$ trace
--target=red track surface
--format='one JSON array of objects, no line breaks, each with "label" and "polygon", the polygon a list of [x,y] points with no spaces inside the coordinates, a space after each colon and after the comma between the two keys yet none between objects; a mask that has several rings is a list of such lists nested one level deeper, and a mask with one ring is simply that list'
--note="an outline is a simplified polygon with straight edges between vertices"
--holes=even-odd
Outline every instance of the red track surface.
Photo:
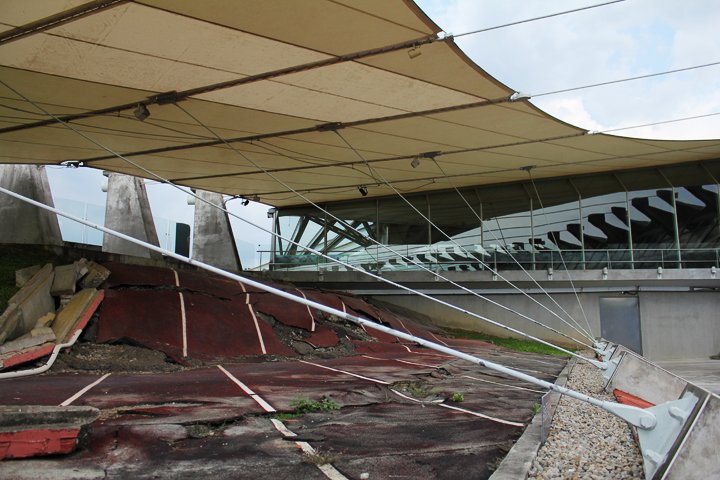
[{"label": "red track surface", "polygon": [[[179,288],[172,270],[107,265],[113,273],[99,320],[98,340],[125,339],[164,351],[174,358],[184,358],[182,305],[185,309],[185,338],[188,358],[203,359],[209,366],[170,373],[113,374],[56,373],[0,381],[0,404],[17,405],[89,405],[102,409],[101,419],[95,422],[88,449],[39,463],[17,461],[0,463],[0,478],[42,478],[46,476],[98,478],[233,478],[318,479],[327,478],[313,463],[304,463],[297,441],[307,441],[320,452],[334,458],[333,465],[348,478],[358,478],[362,472],[378,479],[400,474],[416,478],[486,478],[505,445],[519,436],[541,394],[520,388],[529,386],[479,367],[415,345],[403,345],[393,336],[378,333],[375,341],[349,340],[347,326],[342,330],[317,313],[266,293],[251,292],[248,299],[256,314],[254,319],[241,285],[190,272],[178,272]],[[565,360],[503,350],[482,342],[452,340],[434,336],[422,326],[347,295],[304,290],[306,297],[389,324],[396,328],[462,348],[498,362],[537,372],[549,381],[563,368]],[[316,400],[329,398],[343,409],[283,420],[293,435],[281,432],[268,415],[272,410],[291,411],[298,397]],[[305,354],[301,360],[281,332],[282,328],[299,334],[302,341],[323,348],[343,342],[354,347],[355,355],[325,359]],[[431,396],[420,400],[397,393],[410,383]],[[266,349],[277,361],[261,361],[258,329]],[[455,392],[464,392],[465,402],[456,405],[446,400]],[[471,413],[449,409],[454,405]]]}]

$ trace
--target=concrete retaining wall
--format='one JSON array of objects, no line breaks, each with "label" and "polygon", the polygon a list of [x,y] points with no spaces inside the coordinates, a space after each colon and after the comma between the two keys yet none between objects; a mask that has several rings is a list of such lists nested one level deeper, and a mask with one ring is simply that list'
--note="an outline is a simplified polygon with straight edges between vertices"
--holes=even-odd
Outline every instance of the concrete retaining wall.
[{"label": "concrete retaining wall", "polygon": [[[703,359],[720,352],[720,323],[717,316],[720,311],[720,293],[706,291],[638,292],[643,355],[650,360]],[[499,336],[516,336],[504,330],[484,324],[479,320],[426,299],[409,295],[381,295],[378,299],[420,312],[431,317],[441,326],[480,331]],[[568,344],[567,339],[470,295],[433,295],[441,300],[451,303],[544,339],[561,344]],[[574,334],[573,330],[529,299],[519,294],[506,294],[500,295],[486,294],[493,300],[510,307],[567,334]],[[580,297],[592,331],[596,335],[600,333],[599,297],[619,296],[614,293],[581,293]],[[568,294],[553,294],[553,298],[571,315],[586,328],[582,312],[574,295]],[[545,295],[533,294],[533,298],[559,312],[559,308]]]}]

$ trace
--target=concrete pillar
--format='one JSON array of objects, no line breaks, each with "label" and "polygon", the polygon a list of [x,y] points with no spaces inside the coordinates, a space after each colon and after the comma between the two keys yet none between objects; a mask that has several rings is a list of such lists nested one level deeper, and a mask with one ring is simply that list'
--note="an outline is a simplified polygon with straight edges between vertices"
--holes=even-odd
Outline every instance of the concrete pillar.
[{"label": "concrete pillar", "polygon": [[[45,245],[62,245],[62,239],[57,216],[53,213],[36,207],[14,198],[0,194],[0,243],[40,244]],[[54,206],[47,176],[44,166],[26,165],[0,165],[0,184],[5,188],[50,206]]]},{"label": "concrete pillar", "polygon": [[[216,208],[203,201],[197,200],[195,204],[194,229],[193,237],[192,258],[230,272],[240,272],[242,268],[230,223],[227,213]],[[222,195],[218,193],[197,190],[196,194],[202,199],[215,205],[223,205]]]},{"label": "concrete pillar", "polygon": [[[109,173],[106,205],[105,226],[110,229],[120,232],[151,244],[159,246],[158,236],[154,224],[146,190],[142,179],[118,173]],[[144,247],[131,243],[108,234],[104,234],[103,239],[102,251],[107,252],[147,258],[161,258],[158,253],[149,251]]]}]

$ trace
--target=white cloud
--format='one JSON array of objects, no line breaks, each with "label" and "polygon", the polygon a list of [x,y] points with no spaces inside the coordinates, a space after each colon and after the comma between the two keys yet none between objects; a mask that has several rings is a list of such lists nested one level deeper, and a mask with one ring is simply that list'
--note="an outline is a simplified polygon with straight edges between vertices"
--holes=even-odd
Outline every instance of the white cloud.
[{"label": "white cloud", "polygon": [[[633,0],[459,38],[456,43],[481,67],[514,90],[534,94],[587,85],[719,61],[720,56],[714,47],[720,43],[720,10],[712,0],[685,2],[648,0]],[[658,77],[536,98],[533,102],[560,119],[586,129],[615,128],[670,120],[720,111],[720,65]],[[539,2],[508,0],[502,2],[467,0],[418,0],[419,5],[446,31],[457,34],[595,4],[587,1]],[[720,131],[716,120],[711,117],[700,121],[676,123],[631,131],[634,137],[640,133],[665,138],[718,138]]]}]

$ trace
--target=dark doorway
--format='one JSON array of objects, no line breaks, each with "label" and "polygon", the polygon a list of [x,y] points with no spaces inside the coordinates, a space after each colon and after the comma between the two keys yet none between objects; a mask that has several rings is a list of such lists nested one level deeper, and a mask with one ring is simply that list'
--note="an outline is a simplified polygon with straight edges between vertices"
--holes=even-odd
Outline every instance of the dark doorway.
[{"label": "dark doorway", "polygon": [[642,355],[642,348],[640,318],[638,297],[604,297],[600,298],[599,307],[601,330],[601,336],[605,339],[613,342],[618,343],[635,352]]}]

